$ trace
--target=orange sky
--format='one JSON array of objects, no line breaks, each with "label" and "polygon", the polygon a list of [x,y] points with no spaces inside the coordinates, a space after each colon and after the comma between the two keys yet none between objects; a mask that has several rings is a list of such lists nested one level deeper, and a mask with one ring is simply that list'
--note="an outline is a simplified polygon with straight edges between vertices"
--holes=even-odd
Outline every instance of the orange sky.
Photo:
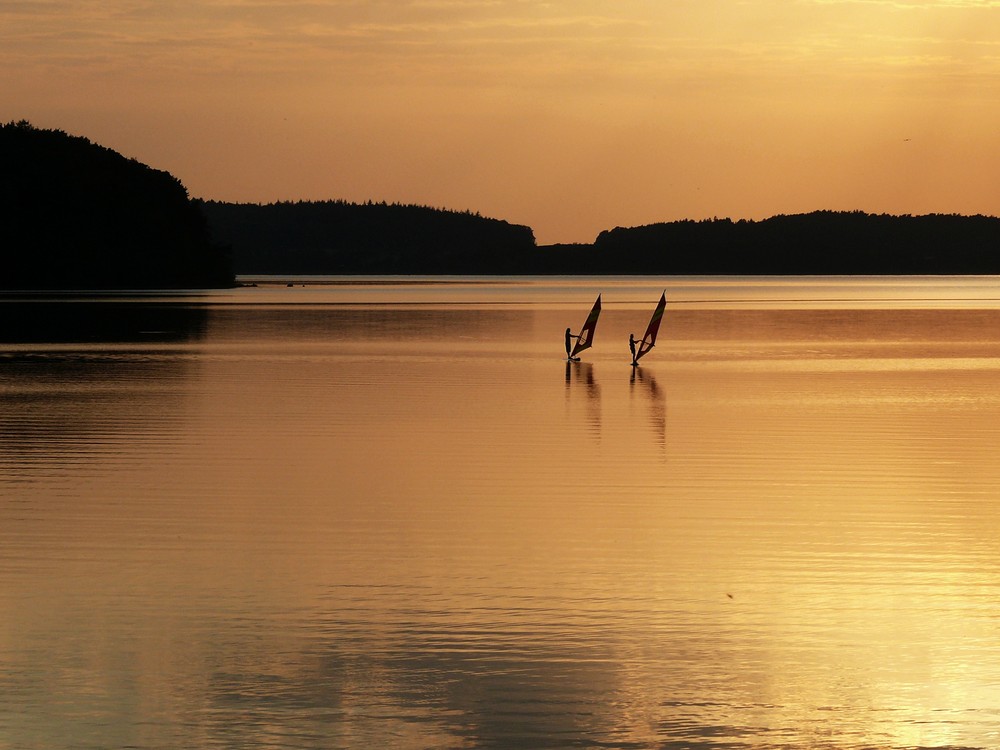
[{"label": "orange sky", "polygon": [[236,202],[311,199],[382,200],[474,211],[533,227],[539,242],[590,242],[601,229],[683,218],[756,218],[825,208],[898,213],[942,212],[1000,214],[1000,0],[230,0],[0,0],[0,121],[20,120],[81,135],[179,177],[193,196]]}]

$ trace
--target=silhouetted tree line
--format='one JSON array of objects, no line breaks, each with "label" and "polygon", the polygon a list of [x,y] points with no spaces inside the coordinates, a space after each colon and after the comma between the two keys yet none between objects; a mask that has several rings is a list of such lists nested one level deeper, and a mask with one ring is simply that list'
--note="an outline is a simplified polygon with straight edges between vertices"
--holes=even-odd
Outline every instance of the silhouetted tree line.
[{"label": "silhouetted tree line", "polygon": [[1000,218],[951,215],[900,216],[826,211],[795,215],[780,215],[762,221],[721,219],[670,222],[601,232],[593,244],[536,246],[530,228],[470,214],[409,205],[337,202],[256,204],[201,203],[215,235],[233,246],[237,273],[544,274],[660,274],[664,275],[845,274],[1000,274]]},{"label": "silhouetted tree line", "polygon": [[950,215],[898,216],[825,211],[796,215],[780,215],[761,221],[720,219],[670,222],[601,232],[593,244],[537,246],[531,228],[473,214],[413,205],[335,201],[240,204],[190,200],[181,182],[171,175],[62,131],[37,129],[25,121],[0,125],[0,289],[224,287],[233,283],[233,273],[249,274],[1000,274],[1000,218]]},{"label": "silhouetted tree line", "polygon": [[4,238],[0,246],[0,289],[66,289],[189,288],[231,286],[234,280],[228,251],[212,243],[206,220],[176,177],[60,130],[42,130],[22,121],[0,125],[0,228]]},{"label": "silhouetted tree line", "polygon": [[600,232],[592,248],[565,249],[557,253],[567,265],[574,264],[587,273],[686,274],[1000,274],[1000,221],[997,217],[948,215],[900,216],[847,212],[820,211],[796,215],[780,215],[761,221],[718,219],[702,221],[682,221]]},{"label": "silhouetted tree line", "polygon": [[343,201],[307,202],[281,202],[264,205],[209,202],[200,203],[215,236],[233,247],[237,274],[517,274],[530,268],[538,251],[531,228],[473,214],[412,205],[377,203],[356,204]]}]

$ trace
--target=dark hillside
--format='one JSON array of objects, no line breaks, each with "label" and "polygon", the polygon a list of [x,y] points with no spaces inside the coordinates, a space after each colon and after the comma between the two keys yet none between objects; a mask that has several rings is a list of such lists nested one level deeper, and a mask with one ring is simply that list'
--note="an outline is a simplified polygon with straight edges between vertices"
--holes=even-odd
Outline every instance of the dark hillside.
[{"label": "dark hillside", "polygon": [[207,223],[179,180],[168,173],[154,169],[87,140],[58,131],[37,129],[25,122],[0,125],[0,214],[3,240],[0,251],[3,261],[0,289],[90,289],[214,287],[232,285],[233,278],[227,254],[211,243]]},{"label": "dark hillside", "polygon": [[248,274],[631,274],[664,275],[845,274],[1000,274],[1000,218],[950,215],[900,216],[824,211],[795,215],[780,215],[760,221],[720,219],[672,222],[603,231],[594,243],[536,247],[530,228],[470,214],[407,205],[355,204],[340,202],[256,204],[201,203],[215,236],[233,247],[237,272]]},{"label": "dark hillside", "polygon": [[500,274],[525,273],[539,254],[531,228],[466,212],[456,212],[411,205],[376,203],[357,204],[340,201],[257,204],[237,204],[208,201],[200,204],[215,237],[232,247],[237,274]]},{"label": "dark hillside", "polygon": [[946,215],[905,216],[875,215],[866,213],[821,211],[808,214],[776,216],[762,221],[731,220],[683,221],[601,232],[591,253],[580,253],[579,258],[593,273],[709,274],[1000,274],[1000,219],[994,217]]}]

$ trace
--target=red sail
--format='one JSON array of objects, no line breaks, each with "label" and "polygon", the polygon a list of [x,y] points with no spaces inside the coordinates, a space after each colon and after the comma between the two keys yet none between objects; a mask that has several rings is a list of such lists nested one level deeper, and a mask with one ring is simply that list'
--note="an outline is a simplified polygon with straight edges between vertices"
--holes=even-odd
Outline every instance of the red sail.
[{"label": "red sail", "polygon": [[637,361],[652,349],[655,343],[659,328],[666,304],[665,293],[664,291],[655,309],[635,355],[635,360]]},{"label": "red sail", "polygon": [[572,351],[571,356],[576,356],[578,352],[582,351],[592,346],[598,318],[601,311],[601,296],[600,293],[581,331],[578,339]]}]

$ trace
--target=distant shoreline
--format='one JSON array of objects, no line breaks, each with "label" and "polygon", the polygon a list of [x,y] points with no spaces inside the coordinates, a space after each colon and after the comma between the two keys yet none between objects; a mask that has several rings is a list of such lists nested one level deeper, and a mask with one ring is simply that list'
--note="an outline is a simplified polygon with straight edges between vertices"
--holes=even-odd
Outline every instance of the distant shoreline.
[{"label": "distant shoreline", "polygon": [[682,220],[604,230],[590,243],[536,244],[533,228],[474,213],[408,204],[335,200],[247,204],[191,199],[179,179],[78,137],[58,131],[40,130],[23,121],[0,126],[0,152],[5,164],[0,183],[10,199],[4,206],[5,229],[16,241],[5,245],[0,286],[12,290],[178,290],[230,288],[238,276],[340,276],[353,278],[396,276],[407,279],[448,276],[501,278],[618,276],[679,277],[991,276],[1000,274],[1000,217],[946,214],[910,215],[869,214],[859,211],[819,211],[753,220],[733,219]]},{"label": "distant shoreline", "polygon": [[563,243],[536,245],[530,228],[476,215],[414,206],[329,201],[261,205],[201,203],[214,238],[232,249],[235,275],[441,275],[482,276],[643,275],[743,276],[918,275],[1000,275],[1000,218],[943,214],[891,216],[852,212],[817,211],[809,214],[779,215],[763,220],[687,220],[602,231],[593,243]]},{"label": "distant shoreline", "polygon": [[644,274],[622,273],[564,274],[543,274],[254,274],[238,275],[235,284],[229,287],[151,288],[122,289],[114,288],[68,288],[0,289],[0,302],[23,302],[52,300],[112,298],[122,300],[133,298],[145,299],[205,296],[222,291],[257,287],[262,288],[361,286],[518,285],[534,278],[539,281],[571,280],[590,281],[600,279],[612,281],[643,280],[692,280],[746,282],[773,280],[810,279],[827,282],[890,279],[910,280],[977,279],[997,279],[1000,296],[1000,274],[776,274]]}]

